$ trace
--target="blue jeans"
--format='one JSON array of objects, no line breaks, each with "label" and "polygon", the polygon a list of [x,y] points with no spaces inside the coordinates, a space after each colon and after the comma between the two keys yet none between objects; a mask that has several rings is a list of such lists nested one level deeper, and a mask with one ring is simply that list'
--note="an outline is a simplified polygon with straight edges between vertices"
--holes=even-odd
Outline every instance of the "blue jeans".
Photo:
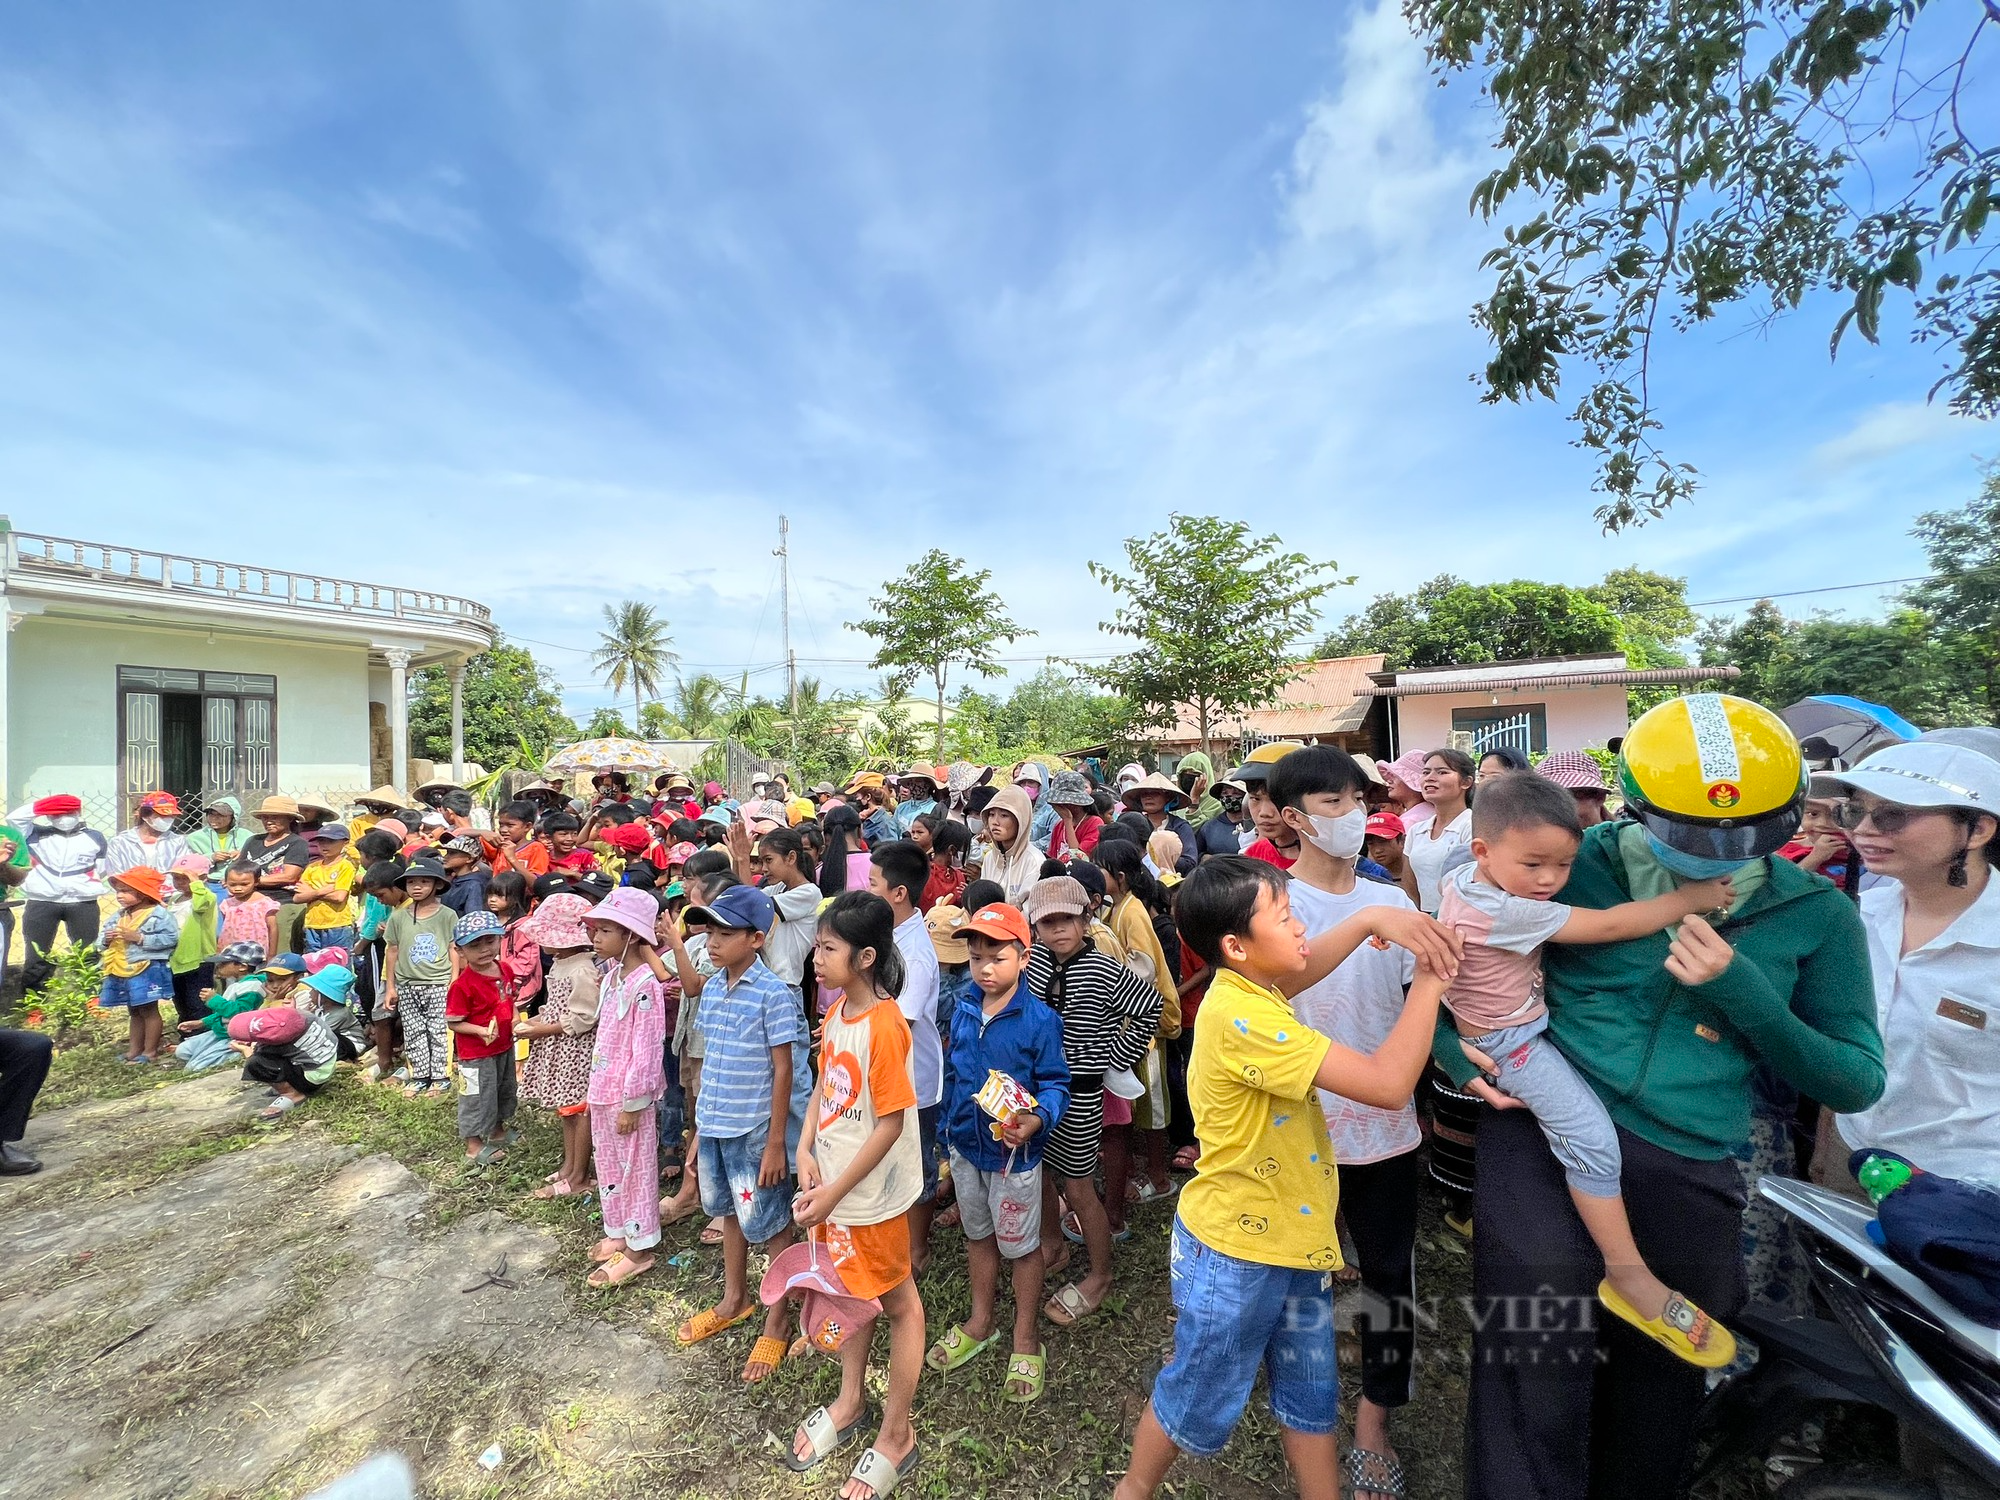
[{"label": "blue jeans", "polygon": [[174,1054],[190,1072],[201,1071],[217,1066],[238,1056],[228,1041],[202,1030],[186,1038],[175,1047]]},{"label": "blue jeans", "polygon": [[1322,1435],[1336,1430],[1339,1392],[1331,1273],[1242,1261],[1211,1248],[1193,1235],[1176,1217],[1171,1246],[1171,1293],[1177,1313],[1173,1358],[1156,1381],[1152,1395],[1153,1414],[1176,1447],[1202,1457],[1222,1450],[1242,1415],[1259,1368],[1266,1372],[1271,1409],[1280,1426],[1301,1434]]}]

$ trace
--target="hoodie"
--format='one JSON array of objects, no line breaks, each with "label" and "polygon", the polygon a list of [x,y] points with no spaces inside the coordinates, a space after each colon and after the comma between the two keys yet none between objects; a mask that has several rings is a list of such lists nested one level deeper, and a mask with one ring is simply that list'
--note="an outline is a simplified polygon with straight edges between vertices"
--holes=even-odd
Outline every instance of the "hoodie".
[{"label": "hoodie", "polygon": [[201,826],[186,836],[187,851],[207,857],[213,866],[222,855],[234,855],[241,850],[247,836],[243,826],[243,812],[240,801],[234,796],[226,795],[213,800],[208,806],[225,806],[232,814],[231,827],[219,833],[207,826],[205,819]]},{"label": "hoodie", "polygon": [[[1767,858],[1767,880],[1715,929],[1736,951],[1726,972],[1704,986],[1682,987],[1663,967],[1671,939],[1666,933],[1601,945],[1547,945],[1543,953],[1550,1037],[1603,1101],[1613,1120],[1654,1145],[1694,1160],[1719,1160],[1748,1138],[1755,1072],[1762,1063],[1803,1093],[1842,1113],[1867,1107],[1880,1096],[1886,1079],[1865,936],[1853,903],[1829,882],[1786,861]],[[1574,907],[1603,910],[1635,899],[1618,845],[1621,824],[1614,822],[1587,830],[1571,875],[1557,899]],[[1441,1013],[1434,1060],[1459,1087],[1473,1076],[1450,1017]]]},{"label": "hoodie", "polygon": [[1067,1110],[1071,1081],[1064,1054],[1062,1018],[1020,983],[1000,1011],[988,1018],[983,1011],[983,993],[974,985],[965,985],[951,1013],[945,1072],[946,1133],[952,1150],[983,1172],[1004,1171],[1011,1149],[992,1135],[993,1120],[980,1109],[974,1098],[992,1070],[1008,1075],[1034,1096],[1043,1125],[1014,1155],[1013,1169],[1027,1171],[1039,1165],[1048,1136]]},{"label": "hoodie", "polygon": [[1046,851],[1051,835],[1060,818],[1056,808],[1045,799],[1051,779],[1047,766],[1038,761],[1028,762],[1041,771],[1041,792],[1035,799],[1029,799],[1033,814],[1028,826],[1032,841],[1039,850]]},{"label": "hoodie", "polygon": [[1008,903],[1020,907],[1039,878],[1044,855],[1031,836],[1034,810],[1025,793],[1016,786],[1009,785],[999,790],[988,805],[987,811],[1002,811],[1011,814],[1017,825],[1016,835],[1009,845],[990,844],[981,864],[980,877],[1000,884]]},{"label": "hoodie", "polygon": [[1188,814],[1187,821],[1198,829],[1221,813],[1221,804],[1214,794],[1213,787],[1216,777],[1212,760],[1205,752],[1197,750],[1181,757],[1176,767],[1175,777],[1178,782],[1182,773],[1192,770],[1198,772],[1207,779],[1208,785],[1199,801]]}]

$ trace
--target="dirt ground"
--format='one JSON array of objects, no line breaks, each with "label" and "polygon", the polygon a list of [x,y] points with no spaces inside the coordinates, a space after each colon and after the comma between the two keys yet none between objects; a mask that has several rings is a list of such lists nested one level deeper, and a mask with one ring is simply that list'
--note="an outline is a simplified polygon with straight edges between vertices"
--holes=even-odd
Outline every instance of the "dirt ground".
[{"label": "dirt ground", "polygon": [[[791,1363],[753,1392],[737,1380],[753,1329],[680,1351],[671,1330],[720,1291],[719,1252],[696,1248],[697,1222],[670,1228],[660,1270],[613,1294],[581,1286],[596,1219],[586,1204],[535,1202],[530,1190],[557,1161],[553,1123],[526,1113],[527,1140],[505,1167],[471,1178],[462,1171],[448,1103],[407,1101],[341,1074],[322,1096],[272,1130],[249,1126],[250,1093],[229,1073],[184,1081],[115,1066],[108,1047],[65,1052],[46,1098],[76,1102],[32,1120],[27,1143],[47,1164],[39,1177],[0,1180],[0,1417],[9,1436],[0,1493],[42,1497],[291,1497],[305,1494],[381,1448],[406,1455],[426,1496],[799,1496],[837,1493],[846,1463],[799,1482],[773,1456],[797,1420],[836,1391],[836,1367],[818,1356]],[[1107,1310],[1075,1333],[1051,1333],[1049,1392],[1026,1411],[1001,1402],[998,1358],[921,1385],[916,1417],[926,1458],[902,1492],[924,1496],[1099,1496],[1122,1468],[1131,1425],[1172,1338],[1164,1265],[1170,1209],[1139,1210]],[[1437,1337],[1398,1436],[1418,1500],[1457,1494],[1462,1382],[1449,1329]],[[1233,1500],[1291,1492],[1262,1399],[1216,1461],[1176,1468],[1171,1494]],[[945,1231],[921,1284],[933,1335],[967,1309],[961,1241]],[[1426,1294],[1455,1295],[1466,1273],[1463,1250],[1426,1209]],[[504,1258],[511,1289],[481,1282]],[[477,1462],[496,1443],[503,1457],[494,1471]]]}]

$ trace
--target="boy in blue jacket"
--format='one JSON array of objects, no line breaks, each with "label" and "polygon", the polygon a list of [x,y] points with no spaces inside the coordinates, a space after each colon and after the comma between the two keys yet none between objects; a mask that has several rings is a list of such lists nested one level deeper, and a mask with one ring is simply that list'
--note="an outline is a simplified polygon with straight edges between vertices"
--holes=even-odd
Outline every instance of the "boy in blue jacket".
[{"label": "boy in blue jacket", "polygon": [[[1043,1288],[1041,1159],[1046,1133],[1059,1121],[1068,1104],[1070,1084],[1060,1017],[1021,982],[1032,937],[1025,915],[1009,904],[981,907],[958,931],[969,951],[970,977],[977,989],[959,1000],[951,1016],[944,1099],[951,1170],[966,1238],[973,1310],[929,1351],[926,1363],[939,1373],[959,1369],[1000,1337],[996,1306],[1001,1260],[1010,1261],[1015,1310],[1012,1353],[1003,1395],[1017,1405],[1038,1400],[1046,1382],[1046,1357],[1036,1333]],[[1035,1098],[1035,1107],[1018,1111],[995,1132],[996,1119],[981,1108],[975,1098],[993,1070],[1005,1074]]]}]

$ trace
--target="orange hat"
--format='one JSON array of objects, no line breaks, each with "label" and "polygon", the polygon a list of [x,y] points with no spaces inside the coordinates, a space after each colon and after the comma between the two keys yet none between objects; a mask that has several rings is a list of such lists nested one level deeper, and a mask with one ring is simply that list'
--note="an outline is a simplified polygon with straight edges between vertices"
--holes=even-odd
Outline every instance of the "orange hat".
[{"label": "orange hat", "polygon": [[1016,907],[1003,903],[995,903],[981,908],[959,930],[960,938],[969,938],[976,935],[997,941],[1018,943],[1025,948],[1032,944],[1032,938],[1026,918]]},{"label": "orange hat", "polygon": [[138,806],[143,811],[155,811],[178,816],[181,810],[177,799],[173,793],[162,790],[146,793],[140,800]]},{"label": "orange hat", "polygon": [[159,870],[145,866],[136,866],[127,870],[107,877],[111,883],[124,886],[157,904],[164,901],[164,878]]}]

